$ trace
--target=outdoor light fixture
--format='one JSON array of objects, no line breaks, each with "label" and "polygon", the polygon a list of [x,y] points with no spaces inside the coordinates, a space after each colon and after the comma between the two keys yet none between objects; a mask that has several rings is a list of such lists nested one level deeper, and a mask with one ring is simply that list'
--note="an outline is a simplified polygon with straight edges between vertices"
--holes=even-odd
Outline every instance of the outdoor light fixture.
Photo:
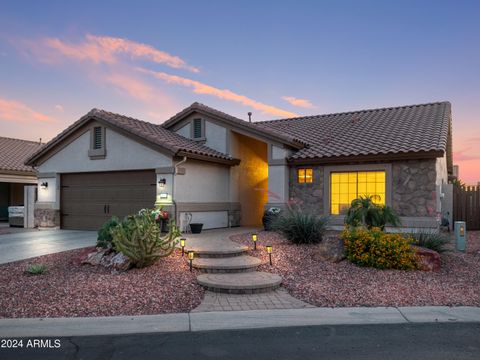
[{"label": "outdoor light fixture", "polygon": [[194,255],[194,251],[190,251],[192,250],[188,251],[188,256],[190,268],[190,272],[192,272],[193,263]]},{"label": "outdoor light fixture", "polygon": [[47,189],[48,187],[48,182],[42,182],[41,185],[42,190],[43,189]]},{"label": "outdoor light fixture", "polygon": [[160,193],[160,198],[163,199],[167,199],[168,198],[168,194],[166,193]]},{"label": "outdoor light fixture", "polygon": [[269,260],[271,266],[272,264],[272,253],[273,249],[272,245],[267,245],[266,248],[266,250],[269,256]]},{"label": "outdoor light fixture", "polygon": [[186,240],[185,238],[181,238],[180,241],[180,243],[182,251],[182,257],[184,256],[185,250],[184,252]]},{"label": "outdoor light fixture", "polygon": [[166,185],[166,180],[167,179],[163,178],[159,180],[158,183],[160,187],[160,188],[164,188]]},{"label": "outdoor light fixture", "polygon": [[252,235],[252,240],[254,243],[254,250],[258,249],[257,248],[257,235],[258,234],[254,233]]}]

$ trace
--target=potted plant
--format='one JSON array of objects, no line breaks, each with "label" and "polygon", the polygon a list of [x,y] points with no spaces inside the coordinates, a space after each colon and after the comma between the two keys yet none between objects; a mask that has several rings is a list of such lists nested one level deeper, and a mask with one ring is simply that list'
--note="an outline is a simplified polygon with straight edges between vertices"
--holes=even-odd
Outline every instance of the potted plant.
[{"label": "potted plant", "polygon": [[196,234],[201,233],[203,227],[203,223],[190,223],[190,227],[192,234]]},{"label": "potted plant", "polygon": [[156,222],[158,223],[161,230],[161,232],[168,232],[167,225],[169,218],[169,213],[161,208],[159,208],[154,211],[154,213]]}]

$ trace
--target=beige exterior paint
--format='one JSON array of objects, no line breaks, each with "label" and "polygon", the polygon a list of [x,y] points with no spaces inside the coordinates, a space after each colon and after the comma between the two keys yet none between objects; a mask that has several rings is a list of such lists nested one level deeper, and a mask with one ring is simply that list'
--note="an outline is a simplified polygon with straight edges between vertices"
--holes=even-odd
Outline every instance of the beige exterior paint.
[{"label": "beige exterior paint", "polygon": [[232,156],[242,159],[240,165],[231,168],[230,188],[231,200],[240,202],[242,211],[241,225],[245,226],[260,225],[263,214],[263,208],[267,201],[268,183],[269,176],[268,167],[268,147],[266,143],[254,139],[243,135],[238,134],[232,131],[230,137]]},{"label": "beige exterior paint", "polygon": [[108,128],[106,130],[106,157],[103,159],[90,159],[88,152],[90,148],[90,132],[87,131],[54,155],[38,166],[38,172],[45,173],[55,172],[59,173],[80,172],[111,171],[150,169],[166,166],[172,166],[172,158],[162,154],[116,132]]}]

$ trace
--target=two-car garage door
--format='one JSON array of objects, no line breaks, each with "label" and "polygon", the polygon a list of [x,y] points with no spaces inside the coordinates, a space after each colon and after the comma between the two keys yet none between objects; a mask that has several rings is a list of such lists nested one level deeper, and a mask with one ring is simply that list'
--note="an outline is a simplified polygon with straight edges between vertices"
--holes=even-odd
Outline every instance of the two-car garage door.
[{"label": "two-car garage door", "polygon": [[104,222],[113,216],[122,217],[138,212],[141,208],[152,208],[155,202],[156,194],[156,175],[154,170],[144,170],[140,171],[108,172],[86,173],[62,174],[61,179],[61,227],[65,229],[98,230]]}]

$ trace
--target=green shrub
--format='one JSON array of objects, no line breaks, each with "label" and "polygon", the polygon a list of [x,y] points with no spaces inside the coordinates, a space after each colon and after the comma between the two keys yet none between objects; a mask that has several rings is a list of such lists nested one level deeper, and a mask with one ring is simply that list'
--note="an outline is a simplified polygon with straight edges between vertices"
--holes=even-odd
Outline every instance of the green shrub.
[{"label": "green shrub", "polygon": [[430,249],[435,251],[439,253],[445,252],[446,250],[445,246],[449,243],[449,239],[445,236],[439,233],[423,231],[424,232],[411,233],[410,235],[413,239],[413,244],[422,247]]},{"label": "green shrub", "polygon": [[45,273],[47,269],[47,265],[43,264],[32,264],[26,269],[26,273],[30,275],[40,275]]},{"label": "green shrub", "polygon": [[384,205],[378,205],[374,203],[374,196],[362,196],[353,200],[345,218],[345,222],[347,225],[355,227],[360,226],[364,226],[368,228],[378,227],[383,230],[386,224],[390,224],[393,226],[400,226],[400,220],[398,216],[392,208]]},{"label": "green shrub", "polygon": [[178,228],[172,220],[170,223],[168,233],[162,237],[160,229],[155,219],[156,215],[153,210],[147,209],[136,215],[129,216],[116,226],[111,229],[114,245],[116,250],[121,252],[130,259],[135,267],[141,268],[151,265],[161,258],[168,256],[172,253],[181,234]]},{"label": "green shrub", "polygon": [[379,228],[366,229],[364,228],[347,228],[342,232],[342,237],[344,241],[347,258],[352,262],[360,266],[365,266],[383,269],[390,269],[388,268],[408,270],[416,268],[415,252],[410,245],[413,239],[404,237],[400,234],[385,233]]},{"label": "green shrub", "polygon": [[321,217],[309,211],[302,211],[298,209],[290,209],[286,211],[283,211],[280,216],[276,219],[272,225],[273,230],[281,233],[291,242],[297,244],[307,244],[318,243],[321,241],[328,222],[328,217]]},{"label": "green shrub", "polygon": [[118,225],[121,221],[116,217],[114,216],[103,224],[101,228],[98,231],[97,243],[96,247],[108,248],[113,247],[111,231],[111,229]]}]

